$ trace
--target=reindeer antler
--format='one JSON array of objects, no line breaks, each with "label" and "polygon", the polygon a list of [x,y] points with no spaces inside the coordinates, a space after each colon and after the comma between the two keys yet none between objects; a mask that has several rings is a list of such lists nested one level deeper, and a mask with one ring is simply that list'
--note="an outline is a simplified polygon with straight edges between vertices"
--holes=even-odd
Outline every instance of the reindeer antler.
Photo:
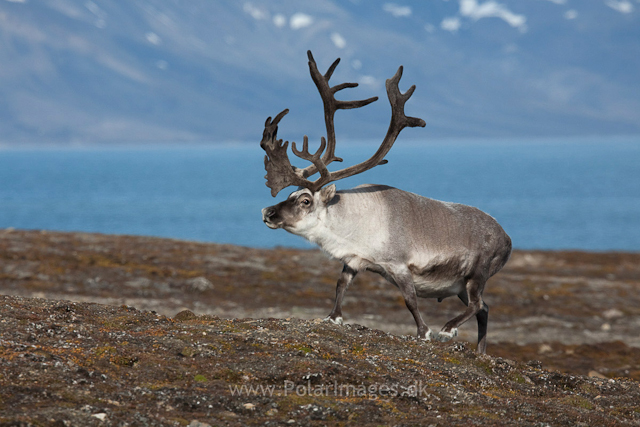
[{"label": "reindeer antler", "polygon": [[[384,158],[393,145],[400,132],[406,127],[426,126],[422,119],[405,116],[404,106],[415,90],[415,84],[405,93],[401,93],[398,86],[403,70],[401,65],[393,78],[386,80],[386,88],[392,111],[391,121],[386,135],[380,147],[372,157],[364,162],[335,172],[329,172],[327,166],[334,161],[343,161],[335,155],[335,139],[334,116],[337,109],[346,109],[359,108],[376,101],[379,97],[374,97],[363,100],[343,101],[335,100],[335,93],[346,88],[358,87],[358,83],[342,83],[330,88],[329,81],[340,60],[339,58],[335,60],[324,75],[319,72],[311,51],[308,51],[310,73],[323,101],[327,139],[321,137],[321,144],[316,153],[310,154],[308,147],[308,137],[304,135],[302,151],[297,150],[296,143],[292,141],[292,151],[298,157],[311,162],[311,166],[301,169],[291,165],[287,153],[288,141],[277,140],[277,126],[281,119],[288,113],[287,109],[278,114],[273,120],[269,117],[266,122],[262,140],[260,144],[267,154],[265,158],[266,184],[271,190],[271,194],[275,197],[279,191],[288,186],[295,185],[316,191],[328,183],[361,173],[376,166],[387,162]],[[305,178],[319,172],[321,176],[315,181],[310,181]]]},{"label": "reindeer antler", "polygon": [[[342,161],[340,157],[335,157],[335,148],[336,142],[335,135],[334,118],[335,112],[339,109],[350,109],[362,107],[376,101],[379,97],[372,97],[364,100],[344,101],[336,100],[335,93],[346,88],[354,88],[358,86],[358,83],[342,83],[330,88],[329,80],[340,61],[340,57],[335,60],[324,75],[319,72],[317,65],[310,50],[307,53],[309,61],[309,67],[311,76],[319,92],[323,102],[325,122],[328,143],[327,149],[322,158],[323,163],[327,166],[333,161]],[[307,177],[312,175],[318,171],[314,164],[303,170],[303,176]]]},{"label": "reindeer antler", "polygon": [[266,152],[264,161],[267,174],[265,177],[267,181],[266,185],[271,188],[271,193],[274,198],[280,190],[289,186],[294,185],[304,186],[304,184],[307,180],[295,173],[299,169],[291,165],[286,152],[289,142],[277,139],[278,122],[290,111],[286,108],[276,116],[273,120],[269,116],[265,123],[265,127],[260,145]]}]

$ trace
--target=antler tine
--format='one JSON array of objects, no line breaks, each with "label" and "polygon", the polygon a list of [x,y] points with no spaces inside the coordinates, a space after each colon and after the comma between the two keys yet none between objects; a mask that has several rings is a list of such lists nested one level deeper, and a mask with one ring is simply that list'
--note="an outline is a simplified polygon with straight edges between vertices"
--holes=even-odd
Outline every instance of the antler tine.
[{"label": "antler tine", "polygon": [[[336,142],[335,135],[334,118],[335,112],[339,109],[350,109],[362,107],[376,101],[379,97],[374,97],[363,100],[341,101],[335,99],[335,93],[346,88],[353,88],[359,85],[356,83],[342,83],[332,87],[329,85],[329,81],[341,59],[339,58],[335,60],[324,75],[319,72],[316,62],[310,50],[307,53],[309,61],[309,67],[311,76],[319,92],[323,102],[324,109],[325,123],[327,134],[327,148],[322,158],[323,163],[327,166],[334,161],[342,161],[342,159],[335,156],[335,146]],[[302,170],[302,174],[306,178],[318,172],[318,167],[314,164]]]},{"label": "antler tine", "polygon": [[329,85],[329,81],[341,59],[337,58],[332,64],[324,75],[319,72],[316,62],[310,50],[306,53],[308,54],[310,71],[312,78],[318,89],[325,105],[328,103],[333,107],[333,114],[338,109],[345,109],[356,108],[367,105],[377,100],[377,96],[363,100],[345,101],[336,100],[334,96],[335,93],[346,88],[353,88],[358,87],[358,83],[342,83],[332,87]]},{"label": "antler tine", "polygon": [[405,103],[409,100],[415,90],[415,84],[403,94],[400,91],[398,85],[403,73],[403,68],[401,65],[394,76],[386,81],[386,87],[388,96],[392,111],[392,115],[389,127],[386,135],[381,145],[371,158],[359,164],[337,171],[331,173],[329,182],[341,179],[361,173],[378,165],[386,164],[388,162],[384,158],[393,145],[400,132],[406,127],[422,127],[427,126],[423,119],[412,117],[407,117],[404,112]]},{"label": "antler tine", "polygon": [[265,128],[263,132],[263,138],[260,145],[264,150],[267,144],[273,145],[278,142],[276,138],[277,132],[277,126],[281,120],[285,115],[289,113],[289,109],[285,109],[276,115],[273,121],[270,116],[266,119],[265,124]]},{"label": "antler tine", "polygon": [[319,148],[315,154],[311,155],[308,150],[308,137],[305,135],[303,138],[303,147],[302,151],[297,150],[296,143],[292,141],[292,152],[297,156],[305,160],[309,160],[310,161],[315,158],[319,159],[326,146],[326,141],[324,137],[321,138],[321,144]]},{"label": "antler tine", "polygon": [[395,119],[402,121],[402,125],[398,132],[398,133],[405,127],[425,127],[426,124],[423,119],[405,116],[404,109],[405,104],[413,94],[417,86],[413,85],[403,94],[401,93],[398,85],[403,73],[403,66],[400,66],[394,76],[386,81],[386,87],[388,95],[392,108],[392,120]]},{"label": "antler tine", "polygon": [[[303,138],[303,147],[302,151],[299,151],[296,146],[295,142],[292,142],[292,151],[297,157],[311,162],[317,169],[320,174],[320,178],[306,186],[314,191],[315,191],[321,188],[325,181],[330,175],[326,165],[322,160],[321,156],[326,146],[326,139],[321,136],[321,143],[319,149],[314,154],[310,154],[308,147],[308,138],[305,134]],[[302,172],[299,169],[297,173]]]},{"label": "antler tine", "polygon": [[271,124],[272,125],[277,126],[281,120],[285,115],[289,113],[289,109],[285,109],[279,113],[273,120]]},{"label": "antler tine", "polygon": [[[324,74],[324,78],[327,82],[330,79],[338,65],[341,59],[337,58],[331,65],[328,69],[326,73]],[[310,50],[309,49],[307,53],[308,55],[309,61],[314,63],[315,65],[315,61]]]},{"label": "antler tine", "polygon": [[278,124],[285,115],[289,113],[289,109],[286,109],[277,114],[276,116],[273,120],[270,116],[266,119],[265,126],[265,127],[270,126],[277,126]]}]

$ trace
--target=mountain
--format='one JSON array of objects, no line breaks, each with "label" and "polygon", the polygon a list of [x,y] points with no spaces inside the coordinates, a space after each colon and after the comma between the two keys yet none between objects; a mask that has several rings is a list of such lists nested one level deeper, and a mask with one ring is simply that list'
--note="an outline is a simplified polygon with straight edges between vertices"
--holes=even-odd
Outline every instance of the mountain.
[{"label": "mountain", "polygon": [[331,82],[356,81],[361,86],[338,93],[341,100],[380,96],[381,100],[363,109],[339,112],[336,117],[338,138],[353,139],[382,138],[390,118],[383,83],[402,63],[405,71],[400,87],[405,90],[415,83],[418,89],[407,105],[407,114],[424,118],[427,130],[406,129],[404,138],[560,136],[640,134],[640,0],[459,0],[393,3],[384,1],[278,0],[253,1],[163,0],[0,0],[0,143],[66,143],[85,144],[105,142],[259,141],[265,118],[289,107],[292,111],[282,122],[281,137],[299,140],[304,133],[314,140],[323,134],[322,104],[308,73],[306,51],[311,48],[322,72],[338,57],[343,58]]}]

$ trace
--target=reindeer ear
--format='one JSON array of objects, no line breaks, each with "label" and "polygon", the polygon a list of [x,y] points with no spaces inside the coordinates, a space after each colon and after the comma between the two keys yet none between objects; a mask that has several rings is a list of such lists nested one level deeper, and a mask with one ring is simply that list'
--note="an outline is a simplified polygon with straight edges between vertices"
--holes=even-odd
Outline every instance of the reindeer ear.
[{"label": "reindeer ear", "polygon": [[320,200],[325,204],[329,203],[334,197],[336,193],[336,188],[335,184],[331,184],[331,185],[325,187],[320,190]]}]

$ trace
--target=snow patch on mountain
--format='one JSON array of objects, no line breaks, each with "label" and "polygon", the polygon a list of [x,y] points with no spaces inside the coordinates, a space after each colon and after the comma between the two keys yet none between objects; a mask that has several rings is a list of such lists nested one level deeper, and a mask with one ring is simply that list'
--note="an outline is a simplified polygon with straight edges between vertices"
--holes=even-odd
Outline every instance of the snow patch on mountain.
[{"label": "snow patch on mountain", "polygon": [[513,27],[517,28],[522,32],[526,32],[527,29],[526,24],[527,19],[524,15],[516,14],[512,12],[504,5],[492,0],[480,3],[476,0],[460,0],[460,14],[475,21],[485,18],[497,18],[501,19]]},{"label": "snow patch on mountain", "polygon": [[605,0],[605,4],[611,8],[621,13],[626,14],[631,14],[634,10],[634,6],[630,1],[626,0]]},{"label": "snow patch on mountain", "polygon": [[456,17],[448,17],[443,19],[440,25],[440,26],[443,30],[455,33],[459,30],[462,24],[460,18]]},{"label": "snow patch on mountain", "polygon": [[346,47],[347,43],[343,36],[340,34],[336,32],[335,32],[330,35],[331,40],[335,46],[339,49],[343,49]]},{"label": "snow patch on mountain", "polygon": [[298,30],[309,26],[313,24],[314,18],[308,14],[302,13],[296,13],[290,17],[290,27],[294,30]]},{"label": "snow patch on mountain", "polygon": [[397,18],[408,17],[412,15],[412,8],[409,6],[403,6],[393,3],[385,3],[382,8],[386,12]]}]

